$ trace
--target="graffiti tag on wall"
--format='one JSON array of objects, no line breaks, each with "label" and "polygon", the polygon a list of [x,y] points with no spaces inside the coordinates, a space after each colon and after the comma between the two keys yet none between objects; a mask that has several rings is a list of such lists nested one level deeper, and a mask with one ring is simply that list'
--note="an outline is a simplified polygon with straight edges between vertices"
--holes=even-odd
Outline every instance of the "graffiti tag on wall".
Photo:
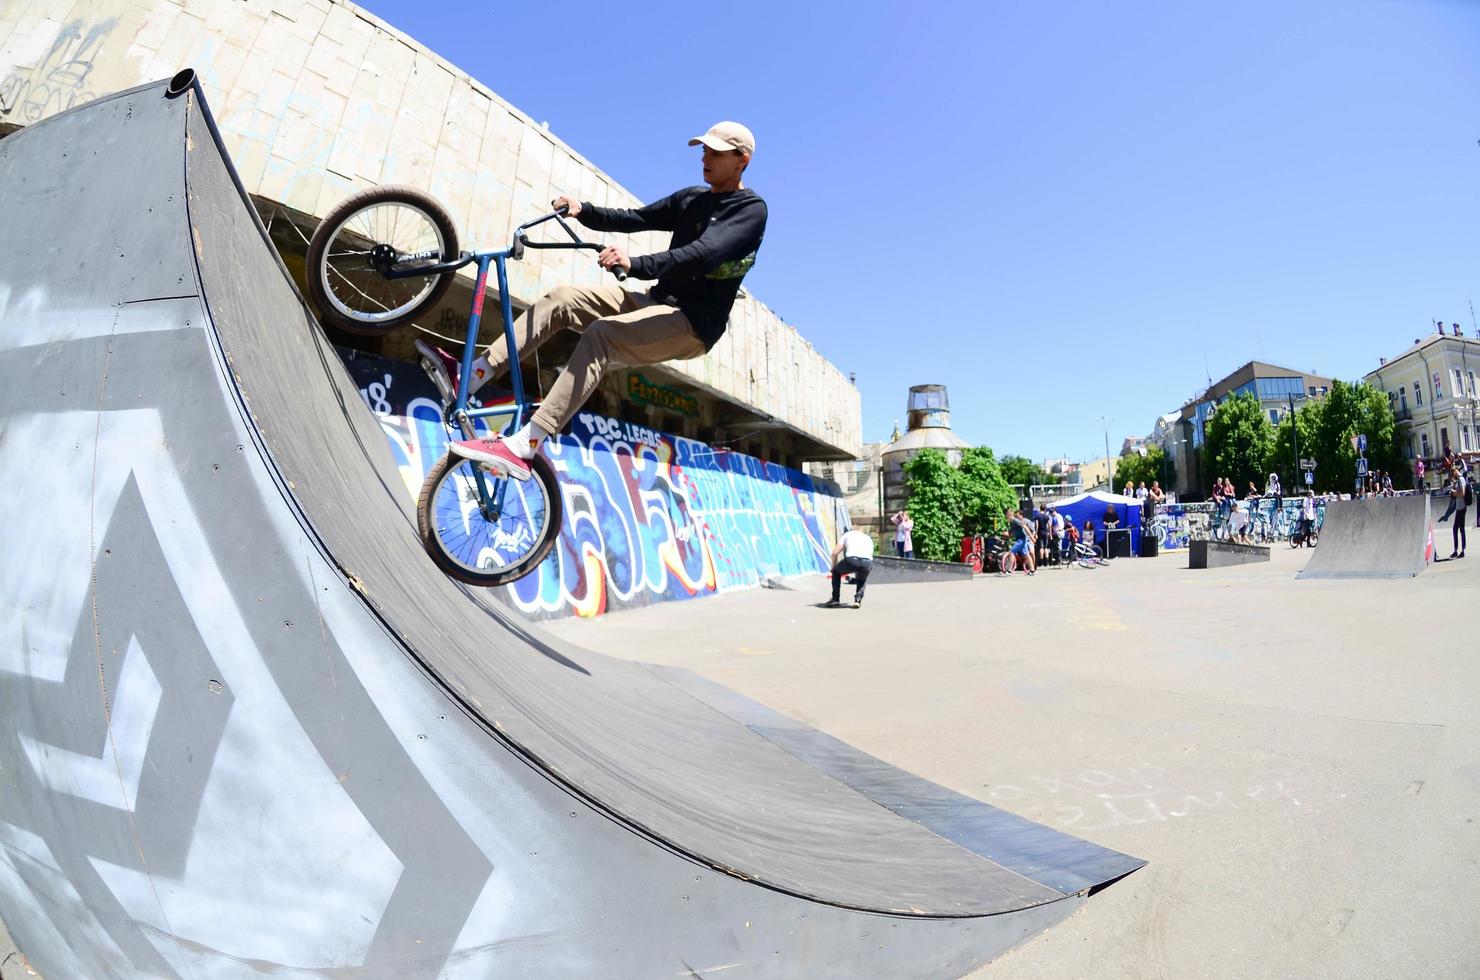
[{"label": "graffiti tag on wall", "polygon": [[[565,520],[557,547],[536,572],[506,588],[515,605],[536,617],[595,616],[608,610],[711,594],[755,585],[772,575],[788,576],[826,572],[837,536],[849,526],[846,508],[835,485],[782,466],[595,413],[580,412],[567,433],[547,441],[542,449],[560,479]],[[435,394],[419,368],[354,353],[345,359],[367,405],[376,413],[411,497],[415,499],[428,471],[446,452],[447,433]]]},{"label": "graffiti tag on wall", "polygon": [[0,116],[8,116],[23,123],[30,123],[92,100],[97,96],[86,85],[98,53],[117,22],[111,18],[85,27],[82,20],[73,20],[60,29],[44,57],[33,67],[16,69],[0,83]]}]

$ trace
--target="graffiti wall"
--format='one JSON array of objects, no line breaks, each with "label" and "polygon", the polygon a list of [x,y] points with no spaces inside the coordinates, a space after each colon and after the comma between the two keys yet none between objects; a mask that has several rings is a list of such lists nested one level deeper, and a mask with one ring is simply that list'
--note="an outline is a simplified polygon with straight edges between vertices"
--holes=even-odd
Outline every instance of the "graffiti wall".
[{"label": "graffiti wall", "polygon": [[[598,615],[609,610],[706,595],[753,586],[770,577],[826,572],[837,537],[849,524],[838,486],[778,465],[602,415],[582,411],[566,432],[542,448],[560,478],[565,518],[558,545],[538,571],[504,590],[515,606],[539,618]],[[368,407],[377,415],[413,501],[432,465],[446,452],[447,436],[435,392],[418,367],[346,351],[344,357]]]},{"label": "graffiti wall", "polygon": [[17,66],[0,80],[0,120],[26,124],[94,99],[97,93],[89,80],[98,54],[117,24],[117,18],[95,19],[88,21],[77,18],[60,26],[43,53],[31,65]]},{"label": "graffiti wall", "polygon": [[[1160,548],[1164,550],[1186,549],[1190,540],[1210,538],[1215,518],[1215,508],[1211,502],[1165,504],[1157,506],[1155,523],[1161,527],[1163,535]],[[1274,499],[1261,499],[1253,503],[1259,519],[1269,522],[1278,533],[1284,535],[1298,526],[1302,505],[1299,497],[1284,498],[1277,510]],[[1317,529],[1323,524],[1325,499],[1317,497]]]}]

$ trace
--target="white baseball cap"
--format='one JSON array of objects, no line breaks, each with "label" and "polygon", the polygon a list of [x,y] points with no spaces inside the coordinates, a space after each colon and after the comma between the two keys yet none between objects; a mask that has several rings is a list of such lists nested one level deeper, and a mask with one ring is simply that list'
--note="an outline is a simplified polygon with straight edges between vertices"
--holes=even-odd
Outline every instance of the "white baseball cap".
[{"label": "white baseball cap", "polygon": [[706,132],[689,140],[687,145],[692,146],[701,144],[718,151],[728,151],[737,150],[753,156],[755,149],[755,140],[751,131],[743,125],[733,121],[722,121],[714,125]]}]

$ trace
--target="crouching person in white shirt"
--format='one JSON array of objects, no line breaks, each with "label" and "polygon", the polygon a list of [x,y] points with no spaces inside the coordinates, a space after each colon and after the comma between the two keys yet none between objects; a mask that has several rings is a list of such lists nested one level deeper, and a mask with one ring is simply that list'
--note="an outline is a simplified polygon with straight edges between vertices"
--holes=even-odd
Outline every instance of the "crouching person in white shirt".
[{"label": "crouching person in white shirt", "polygon": [[863,600],[866,582],[872,568],[874,551],[874,542],[870,536],[856,529],[851,529],[842,535],[832,554],[832,589],[831,598],[827,605],[833,607],[841,605],[840,596],[841,583],[844,576],[852,573],[856,591],[851,606],[858,608]]}]

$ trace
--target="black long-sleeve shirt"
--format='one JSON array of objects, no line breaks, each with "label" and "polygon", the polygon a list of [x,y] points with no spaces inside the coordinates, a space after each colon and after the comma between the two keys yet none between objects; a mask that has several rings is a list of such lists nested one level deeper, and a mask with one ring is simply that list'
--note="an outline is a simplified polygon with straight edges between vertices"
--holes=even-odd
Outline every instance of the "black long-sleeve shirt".
[{"label": "black long-sleeve shirt", "polygon": [[629,277],[644,280],[657,280],[650,295],[683,311],[707,349],[712,348],[726,330],[730,311],[744,276],[753,265],[764,234],[767,217],[767,206],[761,197],[749,188],[719,194],[702,185],[686,188],[656,202],[634,210],[602,208],[583,202],[577,219],[592,230],[616,232],[669,231],[673,234],[668,251],[632,257]]}]

